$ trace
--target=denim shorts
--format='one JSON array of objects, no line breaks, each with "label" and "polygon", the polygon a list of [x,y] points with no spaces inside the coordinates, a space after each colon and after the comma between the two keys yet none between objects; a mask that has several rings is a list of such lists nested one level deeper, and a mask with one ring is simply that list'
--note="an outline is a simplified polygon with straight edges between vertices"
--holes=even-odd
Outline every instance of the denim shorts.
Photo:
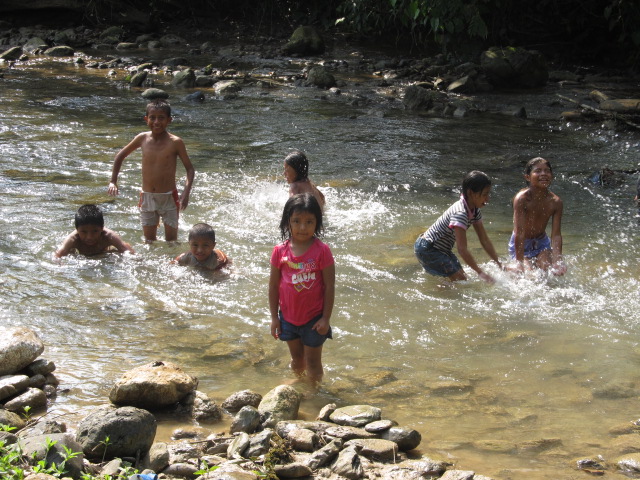
[{"label": "denim shorts", "polygon": [[322,317],[322,314],[318,315],[305,324],[300,326],[293,325],[284,319],[281,312],[279,312],[280,326],[281,332],[279,336],[279,340],[288,341],[297,339],[301,339],[303,345],[309,347],[321,347],[327,338],[331,339],[332,337],[331,326],[326,335],[320,335],[317,331],[312,329],[313,325]]},{"label": "denim shorts", "polygon": [[416,241],[414,247],[415,254],[425,271],[432,275],[445,277],[449,277],[463,268],[456,256],[451,252],[446,253],[436,249],[431,242],[420,236]]}]

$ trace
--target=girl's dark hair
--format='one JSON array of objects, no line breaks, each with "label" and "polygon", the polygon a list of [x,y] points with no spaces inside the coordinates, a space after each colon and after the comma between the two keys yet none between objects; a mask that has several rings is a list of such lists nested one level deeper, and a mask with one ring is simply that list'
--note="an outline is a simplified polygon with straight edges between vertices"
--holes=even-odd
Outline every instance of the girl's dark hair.
[{"label": "girl's dark hair", "polygon": [[308,176],[308,171],[309,165],[308,160],[304,152],[298,150],[294,150],[285,157],[285,163],[294,169],[296,173],[295,181],[307,180]]},{"label": "girl's dark hair", "polygon": [[196,237],[204,237],[210,240],[215,243],[215,232],[213,228],[209,225],[205,223],[197,223],[191,228],[188,233],[188,241],[190,241]]},{"label": "girl's dark hair", "polygon": [[290,220],[292,215],[296,212],[308,212],[314,215],[316,219],[315,234],[316,237],[322,236],[324,232],[322,217],[322,210],[315,196],[309,193],[304,193],[290,196],[284,207],[281,221],[279,226],[283,241],[291,237],[290,225]]},{"label": "girl's dark hair", "polygon": [[489,177],[483,172],[475,170],[468,173],[464,178],[462,182],[462,192],[466,199],[467,190],[470,190],[475,193],[481,192],[487,187],[491,186],[491,181]]},{"label": "girl's dark hair", "polygon": [[525,167],[524,172],[525,175],[529,175],[533,169],[534,166],[539,163],[546,163],[552,173],[552,168],[551,163],[547,159],[540,157],[536,157],[528,161]]},{"label": "girl's dark hair", "polygon": [[100,208],[95,205],[91,204],[87,204],[80,207],[75,215],[75,225],[76,229],[81,226],[86,225],[96,225],[104,228],[104,221],[103,214]]}]

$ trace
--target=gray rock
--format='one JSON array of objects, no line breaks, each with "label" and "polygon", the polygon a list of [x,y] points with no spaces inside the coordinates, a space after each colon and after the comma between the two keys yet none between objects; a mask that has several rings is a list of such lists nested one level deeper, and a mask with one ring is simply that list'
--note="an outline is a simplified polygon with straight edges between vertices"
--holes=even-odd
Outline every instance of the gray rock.
[{"label": "gray rock", "polygon": [[115,458],[102,467],[99,474],[103,479],[107,475],[113,478],[118,478],[117,477],[120,472],[120,470],[123,465],[123,460],[119,458]]},{"label": "gray rock", "polygon": [[296,419],[298,414],[301,398],[301,394],[291,386],[287,385],[279,385],[265,395],[259,405],[258,410],[265,420],[262,423],[263,427],[274,427],[279,421]]},{"label": "gray rock", "polygon": [[415,85],[411,85],[405,89],[405,94],[403,99],[403,103],[408,110],[427,110],[433,107],[434,99],[438,96],[437,92]]},{"label": "gray rock", "polygon": [[166,92],[160,89],[156,88],[148,88],[142,93],[142,97],[149,100],[160,99],[165,99],[169,98],[169,94]]},{"label": "gray rock", "polygon": [[367,405],[352,405],[336,409],[329,417],[331,421],[339,425],[346,426],[362,427],[369,423],[380,420],[381,416],[381,411],[379,408]]},{"label": "gray rock", "polygon": [[635,475],[640,473],[640,453],[634,453],[618,457],[614,462],[617,466],[619,470]]},{"label": "gray rock", "polygon": [[227,452],[227,457],[231,459],[236,458],[242,458],[244,453],[249,446],[250,442],[250,438],[248,434],[241,432],[231,443],[228,447]]},{"label": "gray rock", "polygon": [[214,77],[210,75],[196,75],[195,82],[195,86],[197,87],[206,88],[211,87],[216,83],[217,79]]},{"label": "gray rock", "polygon": [[367,424],[363,427],[366,431],[372,433],[376,433],[381,432],[387,430],[392,427],[397,425],[397,423],[393,421],[389,420],[379,420]]},{"label": "gray rock", "polygon": [[270,442],[273,435],[275,433],[274,430],[267,428],[251,437],[249,446],[245,452],[245,455],[249,458],[256,457],[260,455],[266,454],[270,448]]},{"label": "gray rock", "polygon": [[453,82],[446,88],[449,93],[474,93],[476,90],[475,84],[472,78],[468,75],[458,79]]},{"label": "gray rock", "polygon": [[27,389],[30,385],[30,378],[25,375],[5,375],[0,377],[0,401],[19,394]]},{"label": "gray rock", "polygon": [[22,47],[13,47],[6,50],[0,54],[0,60],[10,61],[19,59],[22,55],[23,51]]},{"label": "gray rock", "polygon": [[47,49],[44,53],[47,56],[59,57],[72,56],[76,53],[73,48],[69,46],[59,45],[61,46],[55,46]]},{"label": "gray rock", "polygon": [[148,72],[143,70],[136,73],[131,77],[129,84],[134,87],[139,87],[143,85],[143,84],[147,78],[148,74]]},{"label": "gray rock", "polygon": [[332,471],[337,474],[350,480],[357,480],[364,477],[364,472],[359,455],[355,446],[351,446],[342,450],[339,454],[337,459],[331,468]]},{"label": "gray rock", "polygon": [[253,433],[260,424],[261,415],[255,407],[249,406],[244,406],[236,415],[230,427],[230,432],[233,433],[240,432]]},{"label": "gray rock", "polygon": [[17,327],[6,330],[0,339],[0,375],[14,374],[33,362],[44,350],[44,344],[33,330],[23,327]]},{"label": "gray rock", "polygon": [[56,367],[54,362],[41,358],[36,360],[30,364],[25,368],[25,373],[30,376],[37,375],[41,375],[45,376],[55,371]]},{"label": "gray rock", "polygon": [[482,53],[481,58],[481,66],[489,81],[495,86],[517,86],[531,88],[545,85],[547,83],[549,76],[548,68],[544,56],[538,51],[529,51],[522,48],[507,48],[493,47]]},{"label": "gray rock", "polygon": [[0,442],[3,442],[5,446],[12,445],[16,444],[18,441],[18,436],[13,433],[6,431],[0,431]]},{"label": "gray rock", "polygon": [[93,459],[121,457],[133,457],[145,455],[152,445],[157,427],[155,417],[148,411],[132,407],[117,408],[111,405],[106,405],[96,409],[80,422],[77,429],[76,438],[86,456]]},{"label": "gray rock", "polygon": [[138,44],[131,42],[119,42],[116,46],[116,50],[132,50],[138,48]]},{"label": "gray rock", "polygon": [[335,426],[326,429],[325,434],[331,437],[339,438],[345,441],[358,438],[376,438],[376,434],[368,432],[363,429],[355,427],[343,426]]},{"label": "gray rock", "polygon": [[195,390],[198,384],[198,379],[187,374],[176,365],[169,362],[157,361],[134,369],[124,374],[116,383],[109,394],[109,398],[114,404],[132,406],[149,409],[156,409],[174,405],[184,399],[187,395]]},{"label": "gray rock", "polygon": [[219,81],[214,85],[214,89],[216,96],[222,97],[225,99],[229,99],[236,98],[238,92],[242,90],[240,86],[235,80],[230,80],[228,81]]},{"label": "gray rock", "polygon": [[312,453],[305,461],[305,464],[311,468],[314,471],[323,466],[331,462],[339,453],[342,447],[342,440],[333,440],[326,445]]},{"label": "gray rock", "polygon": [[169,47],[171,46],[184,45],[187,43],[185,39],[174,34],[169,34],[162,36],[159,40],[162,46]]},{"label": "gray rock", "polygon": [[27,390],[15,397],[5,403],[4,408],[7,410],[15,412],[19,411],[23,411],[26,406],[30,407],[35,410],[45,408],[47,404],[47,398],[44,392],[37,388],[28,388]]},{"label": "gray rock", "polygon": [[189,463],[174,463],[165,468],[161,473],[167,477],[171,478],[175,477],[186,478],[195,478],[195,472],[199,469],[196,465]]},{"label": "gray rock", "polygon": [[169,464],[182,463],[189,463],[192,459],[197,458],[204,454],[205,443],[194,443],[187,441],[183,441],[178,443],[173,443],[168,445],[169,457]]},{"label": "gray rock", "polygon": [[232,413],[237,413],[243,406],[249,406],[258,407],[262,399],[262,395],[259,394],[250,390],[243,390],[230,395],[222,404],[222,408]]},{"label": "gray rock", "polygon": [[295,429],[289,432],[287,439],[294,450],[299,451],[312,452],[316,449],[320,442],[319,436],[314,432],[307,429],[302,428],[298,429]]},{"label": "gray rock", "polygon": [[30,53],[34,52],[37,50],[45,51],[48,47],[48,46],[42,38],[38,37],[31,37],[23,46],[23,50]]},{"label": "gray rock", "polygon": [[0,423],[16,429],[15,431],[19,431],[25,427],[26,423],[22,417],[15,413],[0,408]]},{"label": "gray rock", "polygon": [[287,55],[295,54],[306,55],[322,54],[324,52],[325,48],[324,40],[315,27],[307,26],[302,26],[297,28],[283,48],[283,53]]},{"label": "gray rock", "polygon": [[331,414],[335,411],[337,407],[336,404],[332,403],[326,405],[321,409],[316,418],[318,420],[325,421],[329,421],[330,417]]},{"label": "gray rock", "polygon": [[[61,433],[27,437],[18,441],[23,454],[37,462],[43,459],[49,467],[53,464],[59,465],[64,461],[66,475],[78,480],[82,474],[83,466],[83,458],[81,446],[73,439],[72,435],[65,433]],[[78,455],[65,461],[66,456],[65,447],[80,455]]]},{"label": "gray rock", "polygon": [[398,453],[398,445],[394,442],[388,440],[378,439],[354,439],[345,443],[345,448],[354,445],[358,447],[359,454],[372,460],[385,462],[395,460]]},{"label": "gray rock", "polygon": [[171,83],[174,87],[183,88],[191,88],[195,87],[195,74],[192,68],[187,68],[187,69],[177,72],[174,76]]},{"label": "gray rock", "polygon": [[178,412],[186,414],[198,422],[203,423],[216,423],[222,419],[222,411],[220,407],[204,393],[196,390],[185,396],[178,407]]},{"label": "gray rock", "polygon": [[381,433],[380,437],[386,440],[389,440],[396,443],[401,451],[406,451],[414,449],[418,447],[421,441],[421,434],[416,430],[408,428],[398,427],[393,427]]},{"label": "gray rock", "polygon": [[39,374],[29,377],[29,387],[41,389],[45,386],[46,382],[46,378],[42,375]]},{"label": "gray rock", "polygon": [[201,103],[205,100],[205,96],[203,92],[199,91],[197,91],[190,94],[185,97],[185,100],[193,102]]},{"label": "gray rock", "polygon": [[313,66],[309,71],[307,75],[307,79],[305,83],[306,86],[313,86],[324,89],[329,89],[336,86],[336,82],[335,78],[325,67],[321,66]]},{"label": "gray rock", "polygon": [[440,478],[440,480],[473,480],[474,478],[475,472],[471,471],[455,470],[447,470]]},{"label": "gray rock", "polygon": [[108,27],[100,33],[99,38],[103,39],[111,37],[121,38],[124,34],[124,30],[122,27],[118,26],[111,26],[109,27]]},{"label": "gray rock", "polygon": [[424,457],[419,460],[407,460],[397,464],[398,467],[403,468],[408,468],[419,473],[423,478],[434,477],[439,477],[445,472],[448,465],[446,462],[440,461],[436,461],[426,457]]},{"label": "gray rock", "polygon": [[273,468],[275,473],[279,479],[294,478],[308,477],[312,473],[311,469],[307,466],[301,463],[293,462],[285,465],[277,465]]},{"label": "gray rock", "polygon": [[172,57],[170,58],[164,59],[162,63],[164,65],[162,66],[175,67],[184,66],[188,65],[188,61],[185,58],[181,57]]}]

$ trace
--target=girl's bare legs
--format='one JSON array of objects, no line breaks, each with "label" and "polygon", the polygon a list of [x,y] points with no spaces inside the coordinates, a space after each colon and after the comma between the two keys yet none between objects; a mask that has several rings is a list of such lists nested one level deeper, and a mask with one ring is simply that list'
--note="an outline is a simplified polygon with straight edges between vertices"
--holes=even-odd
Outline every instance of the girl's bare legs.
[{"label": "girl's bare legs", "polygon": [[290,366],[293,371],[297,376],[301,376],[304,374],[306,366],[305,359],[305,348],[302,342],[300,338],[293,340],[286,341],[289,348],[291,357],[291,362]]},{"label": "girl's bare legs", "polygon": [[323,368],[321,359],[322,353],[322,346],[316,347],[308,347],[303,345],[300,339],[286,341],[290,351],[291,359],[291,368],[297,376],[302,376],[305,372],[308,379],[312,386],[316,386],[321,382],[323,375]]}]

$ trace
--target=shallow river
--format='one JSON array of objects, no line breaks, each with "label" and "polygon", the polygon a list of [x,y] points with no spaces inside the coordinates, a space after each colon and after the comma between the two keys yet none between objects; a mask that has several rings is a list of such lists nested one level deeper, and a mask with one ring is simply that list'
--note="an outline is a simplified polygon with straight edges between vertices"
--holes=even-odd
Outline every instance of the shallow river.
[{"label": "shallow river", "polygon": [[[431,118],[396,109],[383,117],[336,97],[321,99],[317,90],[286,87],[269,90],[248,87],[235,101],[215,100],[208,90],[203,104],[186,102],[183,92],[171,91],[175,118],[170,130],[184,139],[197,172],[191,203],[180,219],[180,244],[143,244],[138,217],[139,151],[126,160],[120,178],[121,195],[114,199],[105,194],[115,153],[145,127],[142,118],[146,101],[101,70],[90,71],[61,61],[38,60],[6,71],[0,87],[0,321],[3,327],[26,325],[37,331],[47,346],[43,356],[56,362],[62,390],[49,409],[73,424],[93,406],[107,402],[110,387],[126,370],[159,359],[172,361],[200,380],[199,388],[220,403],[233,391],[250,388],[263,394],[290,378],[287,347],[270,338],[267,293],[270,251],[279,240],[278,221],[288,192],[282,176],[282,158],[293,148],[305,149],[311,159],[310,176],[327,196],[325,239],[336,257],[336,305],[332,319],[335,339],[324,346],[325,379],[321,392],[304,400],[301,414],[311,419],[325,403],[371,403],[383,408],[383,415],[422,432],[421,452],[497,478],[574,478],[570,461],[577,456],[602,454],[608,461],[620,454],[609,428],[639,418],[639,231],[633,204],[635,177],[627,176],[622,187],[602,188],[587,179],[603,165],[625,170],[637,168],[639,136],[633,132],[613,133],[594,124],[584,127],[562,123],[549,106],[522,95],[530,120],[494,115],[462,119]],[[538,154],[552,160],[556,177],[552,189],[564,199],[563,243],[569,270],[563,278],[509,278],[491,265],[472,232],[469,236],[473,254],[499,281],[490,287],[470,272],[470,281],[453,285],[424,274],[413,254],[413,241],[457,198],[460,179],[470,169],[482,169],[494,179],[491,203],[483,211],[487,231],[503,259],[512,225],[510,199],[522,185],[522,165]],[[138,255],[52,260],[53,250],[73,228],[74,211],[85,202],[102,206],[106,224],[134,245]],[[234,268],[227,278],[214,278],[170,264],[170,260],[187,249],[186,231],[201,220],[215,226],[219,247],[233,258]],[[538,440],[548,449],[526,447]]]}]

